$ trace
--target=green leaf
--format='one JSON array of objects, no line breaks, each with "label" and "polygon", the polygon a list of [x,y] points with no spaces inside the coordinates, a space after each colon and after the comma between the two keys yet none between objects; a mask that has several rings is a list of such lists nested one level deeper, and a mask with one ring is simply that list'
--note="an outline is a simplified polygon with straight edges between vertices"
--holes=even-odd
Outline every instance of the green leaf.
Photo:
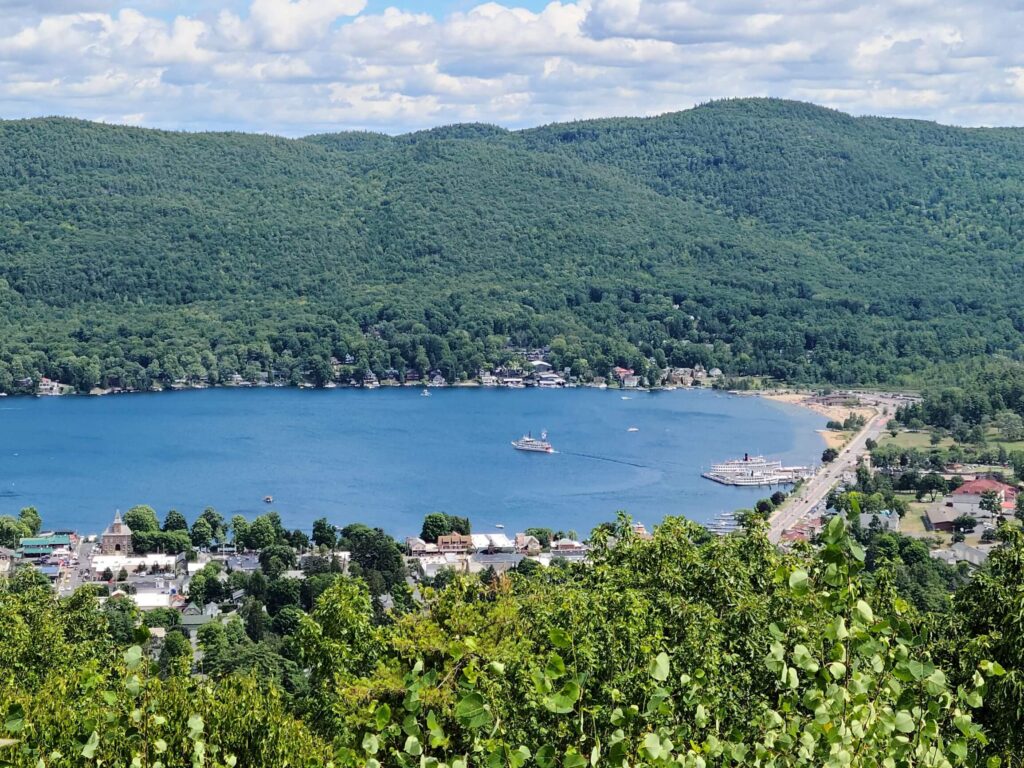
[{"label": "green leaf", "polygon": [[649,733],[644,737],[643,744],[643,749],[651,759],[656,760],[660,757],[662,752],[661,741],[657,734]]},{"label": "green leaf", "polygon": [[4,726],[5,730],[10,733],[18,733],[24,728],[24,709],[20,703],[13,703],[8,708]]},{"label": "green leaf", "polygon": [[564,755],[562,763],[563,768],[582,768],[588,763],[584,757],[574,750],[569,750]]},{"label": "green leaf", "polygon": [[865,561],[866,554],[862,545],[858,542],[851,539],[849,546],[851,554],[856,561],[861,562]]},{"label": "green leaf", "polygon": [[905,710],[900,710],[895,714],[894,725],[896,730],[902,733],[912,733],[915,729],[915,722],[911,714]]},{"label": "green leaf", "polygon": [[404,747],[404,753],[414,756],[418,756],[422,754],[422,747],[418,739],[414,736],[409,736],[406,740]]},{"label": "green leaf", "polygon": [[522,745],[517,748],[508,752],[508,761],[512,768],[522,768],[531,757],[531,751],[526,747]]},{"label": "green leaf", "polygon": [[556,759],[556,751],[554,747],[549,745],[545,745],[538,749],[535,754],[535,760],[540,768],[551,768],[555,765]]},{"label": "green leaf", "polygon": [[565,649],[571,647],[571,640],[568,634],[563,630],[559,628],[553,628],[548,631],[549,640],[555,647]]},{"label": "green leaf", "polygon": [[391,717],[391,710],[388,704],[384,703],[377,707],[374,714],[375,725],[378,731],[382,730],[390,723]]},{"label": "green leaf", "polygon": [[377,736],[369,732],[366,732],[362,740],[362,748],[365,753],[371,755],[376,754],[379,749],[379,742]]},{"label": "green leaf", "polygon": [[789,578],[789,585],[794,594],[799,595],[805,595],[808,591],[808,583],[809,577],[807,571],[800,569],[796,569],[791,574]]},{"label": "green leaf", "polygon": [[874,621],[873,611],[869,605],[864,600],[858,600],[855,606],[855,616],[865,625],[870,626]]},{"label": "green leaf", "polygon": [[133,645],[124,652],[124,658],[127,668],[131,671],[136,670],[140,665],[142,660],[143,654],[142,648],[137,645]]},{"label": "green leaf", "polygon": [[579,686],[576,682],[569,680],[556,692],[550,696],[545,698],[544,704],[549,711],[556,713],[563,714],[571,712],[581,695],[581,690]]},{"label": "green leaf", "polygon": [[545,674],[552,679],[556,679],[562,676],[566,673],[566,668],[563,660],[557,653],[552,653],[549,657],[545,669]]},{"label": "green leaf", "polygon": [[824,541],[828,544],[837,544],[842,538],[845,531],[845,522],[841,516],[837,514],[832,517],[826,526],[823,535]]},{"label": "green leaf", "polygon": [[650,669],[650,674],[653,679],[659,682],[664,682],[668,678],[670,671],[670,661],[668,656],[664,651],[659,653],[652,663]]},{"label": "green leaf", "polygon": [[87,759],[92,759],[99,745],[99,732],[93,731],[82,748],[80,754]]},{"label": "green leaf", "polygon": [[200,714],[194,714],[189,717],[187,725],[190,734],[190,738],[195,738],[204,731],[204,721]]},{"label": "green leaf", "polygon": [[153,742],[154,750],[159,754],[164,753],[167,749],[167,744],[165,740],[161,739],[157,739]]},{"label": "green leaf", "polygon": [[491,722],[491,713],[486,709],[482,696],[478,693],[474,692],[463,698],[456,707],[456,716],[465,727],[472,728],[479,728]]}]

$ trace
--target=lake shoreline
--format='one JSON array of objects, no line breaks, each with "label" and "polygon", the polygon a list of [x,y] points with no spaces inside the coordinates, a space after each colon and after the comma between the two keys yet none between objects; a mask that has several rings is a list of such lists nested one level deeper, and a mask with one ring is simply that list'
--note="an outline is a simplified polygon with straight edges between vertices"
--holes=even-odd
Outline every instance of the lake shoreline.
[{"label": "lake shoreline", "polygon": [[[811,463],[821,452],[812,430],[823,423],[813,412],[775,406],[701,387],[678,397],[581,387],[575,392],[441,387],[428,399],[409,387],[386,395],[250,391],[244,395],[225,387],[183,398],[35,398],[0,406],[0,514],[29,505],[37,506],[51,525],[93,530],[107,524],[115,511],[145,502],[161,511],[173,508],[190,515],[212,505],[226,515],[253,515],[267,508],[262,499],[270,495],[287,526],[305,529],[324,515],[341,524],[357,519],[401,535],[420,525],[426,512],[439,511],[512,527],[558,523],[558,528],[588,530],[623,509],[647,523],[673,513],[703,520],[756,502],[757,490],[720,486],[699,476],[711,464],[748,451],[777,456],[794,465]],[[548,457],[514,451],[510,443],[523,435],[547,430],[557,454]]]},{"label": "lake shoreline", "polygon": [[[832,421],[842,421],[853,413],[868,419],[872,418],[877,412],[875,408],[860,404],[856,406],[829,405],[813,401],[814,394],[795,390],[780,390],[774,391],[751,393],[768,400],[793,405],[810,410]],[[839,450],[853,437],[851,432],[823,428],[816,431],[822,439],[826,447]]]}]

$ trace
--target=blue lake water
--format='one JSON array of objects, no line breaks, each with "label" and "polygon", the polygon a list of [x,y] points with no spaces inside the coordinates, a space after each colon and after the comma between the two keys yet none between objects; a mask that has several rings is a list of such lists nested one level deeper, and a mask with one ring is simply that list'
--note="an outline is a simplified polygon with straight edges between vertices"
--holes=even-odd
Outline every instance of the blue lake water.
[{"label": "blue lake water", "polygon": [[[636,392],[624,399],[622,391],[435,389],[429,399],[410,388],[375,390],[220,389],[151,395],[0,399],[0,514],[11,514],[27,504],[38,507],[47,526],[99,533],[117,510],[146,502],[162,513],[174,507],[191,519],[208,504],[226,515],[278,511],[287,527],[309,529],[313,520],[324,515],[339,525],[357,521],[382,527],[396,536],[418,533],[424,513],[439,510],[471,517],[475,530],[485,531],[502,522],[510,532],[532,524],[584,533],[622,508],[649,526],[671,513],[706,522],[721,512],[750,505],[766,491],[722,486],[699,477],[702,467],[750,451],[808,465],[820,459],[822,417],[795,406],[708,391]],[[533,454],[514,451],[509,442],[531,429],[535,435],[545,428],[559,454]]]}]

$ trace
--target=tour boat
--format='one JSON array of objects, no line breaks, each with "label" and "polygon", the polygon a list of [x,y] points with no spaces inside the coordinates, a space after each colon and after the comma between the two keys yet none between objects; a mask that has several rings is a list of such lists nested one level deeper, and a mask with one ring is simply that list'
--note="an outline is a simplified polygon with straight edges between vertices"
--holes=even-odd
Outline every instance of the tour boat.
[{"label": "tour boat", "polygon": [[555,452],[551,444],[547,440],[547,434],[545,430],[541,435],[540,439],[533,438],[529,433],[523,436],[520,440],[512,441],[513,447],[518,450],[530,452],[541,452],[550,454]]}]

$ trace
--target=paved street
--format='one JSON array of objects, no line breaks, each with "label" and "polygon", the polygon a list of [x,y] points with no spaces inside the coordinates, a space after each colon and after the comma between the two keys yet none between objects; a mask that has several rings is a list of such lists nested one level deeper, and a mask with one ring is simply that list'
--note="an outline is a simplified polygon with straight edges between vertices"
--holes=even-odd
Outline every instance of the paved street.
[{"label": "paved street", "polygon": [[95,543],[86,543],[83,536],[73,554],[79,561],[78,565],[72,565],[70,559],[58,583],[58,591],[61,596],[71,595],[82,583],[87,583],[92,580],[79,574],[83,571],[87,571],[90,567],[91,553]]},{"label": "paved street", "polygon": [[877,412],[857,435],[841,450],[838,457],[831,463],[823,466],[819,472],[796,492],[796,498],[791,499],[769,520],[769,537],[772,542],[778,542],[784,532],[809,514],[819,502],[823,501],[845,472],[854,470],[859,457],[866,452],[865,442],[869,439],[877,440],[899,404],[896,400],[873,397]]}]

